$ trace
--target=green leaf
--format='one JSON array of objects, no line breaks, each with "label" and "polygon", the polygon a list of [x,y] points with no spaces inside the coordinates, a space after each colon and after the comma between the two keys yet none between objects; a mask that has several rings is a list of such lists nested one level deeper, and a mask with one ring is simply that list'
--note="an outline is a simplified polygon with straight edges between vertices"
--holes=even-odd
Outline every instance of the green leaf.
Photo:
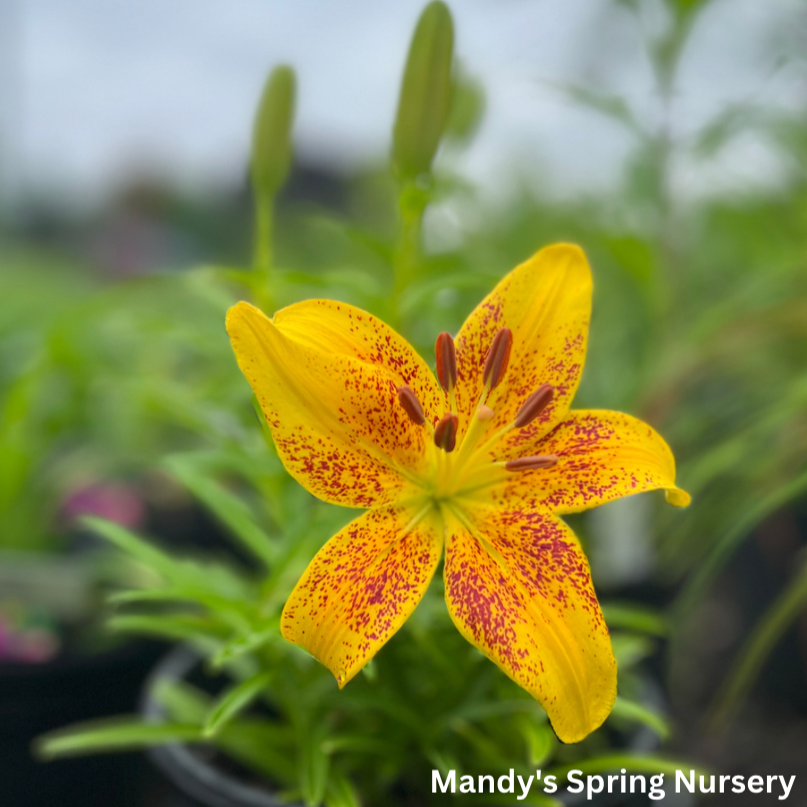
[{"label": "green leaf", "polygon": [[124,615],[114,616],[107,620],[107,627],[114,632],[126,632],[139,633],[173,640],[192,641],[204,645],[208,650],[219,649],[218,639],[228,628],[209,619],[188,615],[164,614],[159,616],[145,615]]},{"label": "green leaf", "polygon": [[641,704],[617,695],[612,712],[611,717],[635,723],[639,723],[646,726],[652,730],[662,739],[667,739],[670,735],[670,728],[663,716]]},{"label": "green leaf", "polygon": [[136,560],[159,575],[167,580],[176,581],[183,581],[187,579],[187,571],[180,563],[123,527],[113,522],[93,516],[83,516],[81,522],[84,526],[106,540],[112,543]]},{"label": "green leaf", "polygon": [[277,556],[275,546],[267,534],[257,523],[251,511],[244,501],[225,489],[207,475],[201,472],[185,457],[174,455],[166,459],[164,463],[173,474],[239,539],[243,545],[269,567]]},{"label": "green leaf", "polygon": [[214,735],[235,716],[253,702],[267,685],[270,679],[270,672],[263,671],[231,688],[215,701],[209,711],[203,727],[203,733],[206,738]]},{"label": "green leaf", "polygon": [[325,801],[326,807],[361,807],[361,802],[357,791],[346,777],[339,772],[334,770],[330,775],[327,790]]},{"label": "green leaf", "polygon": [[396,750],[391,744],[363,734],[354,734],[352,735],[334,735],[323,741],[322,746],[323,753],[330,755],[345,751],[375,755],[387,756],[394,755]]},{"label": "green leaf", "polygon": [[218,668],[246,653],[250,653],[279,638],[280,634],[279,624],[280,618],[276,615],[265,628],[251,631],[245,634],[241,634],[226,642],[210,662],[214,668]]},{"label": "green leaf", "polygon": [[728,721],[747,698],[754,683],[768,658],[784,634],[807,606],[807,563],[804,563],[798,575],[780,595],[759,621],[743,646],[733,667],[725,681],[712,709],[712,723],[717,727]]},{"label": "green leaf", "polygon": [[164,709],[172,721],[179,723],[196,725],[201,730],[201,726],[210,707],[211,697],[186,682],[167,679],[158,679],[153,685],[149,693],[156,703]]},{"label": "green leaf", "polygon": [[300,738],[299,761],[299,782],[304,801],[307,807],[316,807],[322,803],[327,788],[330,758],[323,750],[324,727],[317,727],[304,732]]},{"label": "green leaf", "polygon": [[711,582],[723,567],[734,551],[757,524],[788,502],[799,496],[807,490],[807,470],[794,478],[779,486],[766,496],[750,503],[748,507],[713,543],[710,553],[691,576],[685,585],[674,606],[677,619],[689,612],[700,599]]},{"label": "green leaf", "polygon": [[189,602],[198,604],[230,625],[236,630],[244,632],[251,630],[252,626],[251,620],[252,612],[250,608],[242,603],[232,601],[223,597],[193,588],[140,589],[129,590],[112,594],[108,599],[111,604],[124,604],[148,602],[173,603],[180,602]]},{"label": "green leaf", "polygon": [[529,762],[534,767],[539,768],[550,759],[557,746],[557,739],[552,729],[545,723],[537,724],[529,719],[520,719],[518,725],[527,745]]},{"label": "green leaf", "polygon": [[159,724],[145,723],[138,717],[82,723],[44,735],[35,741],[34,752],[40,759],[47,760],[74,755],[106,753],[143,748],[181,742],[196,741],[201,739],[199,726],[163,723]]},{"label": "green leaf", "polygon": [[645,637],[619,633],[612,636],[612,648],[620,669],[624,671],[628,668],[633,666],[646,657],[653,651],[653,643]]},{"label": "green leaf", "polygon": [[602,603],[602,610],[607,624],[610,629],[624,629],[640,633],[661,637],[665,636],[668,631],[668,625],[665,617],[654,610],[630,603],[616,602]]}]

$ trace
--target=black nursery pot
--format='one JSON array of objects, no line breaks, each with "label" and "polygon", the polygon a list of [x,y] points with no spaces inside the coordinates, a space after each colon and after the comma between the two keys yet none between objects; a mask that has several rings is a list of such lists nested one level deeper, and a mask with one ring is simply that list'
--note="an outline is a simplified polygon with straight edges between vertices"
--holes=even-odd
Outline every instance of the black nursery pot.
[{"label": "black nursery pot", "polygon": [[[225,769],[219,756],[213,755],[208,759],[196,749],[183,744],[175,744],[156,748],[149,752],[149,757],[176,789],[173,793],[162,793],[149,803],[156,807],[295,807],[285,802],[281,803],[265,786],[254,784]],[[199,663],[199,656],[188,646],[177,646],[164,656],[154,669],[145,684],[141,700],[141,713],[147,721],[154,722],[165,720],[165,712],[152,696],[157,682],[174,682],[186,679]]]},{"label": "black nursery pot", "polygon": [[34,759],[31,753],[31,743],[38,735],[75,722],[127,712],[135,708],[142,681],[157,656],[156,645],[137,640],[97,654],[82,656],[65,653],[43,664],[0,663],[0,803],[15,807],[140,807],[143,777],[149,769],[136,754],[58,760],[44,765]]},{"label": "black nursery pot", "polygon": [[139,792],[149,767],[137,754],[61,759],[43,765],[32,756],[32,743],[39,735],[79,722],[134,711],[143,681],[160,654],[157,644],[136,639],[110,643],[110,637],[96,631],[99,596],[89,563],[77,553],[37,554],[3,551],[0,555],[0,598],[16,608],[46,616],[49,630],[59,639],[58,652],[48,660],[22,661],[11,655],[0,663],[0,804],[19,807],[141,807]]}]

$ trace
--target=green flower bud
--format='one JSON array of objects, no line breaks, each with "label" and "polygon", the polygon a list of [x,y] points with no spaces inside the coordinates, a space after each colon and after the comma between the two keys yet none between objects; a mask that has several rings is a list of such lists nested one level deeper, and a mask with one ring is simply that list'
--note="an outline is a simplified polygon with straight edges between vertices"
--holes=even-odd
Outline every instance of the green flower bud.
[{"label": "green flower bud", "polygon": [[296,89],[296,81],[293,68],[281,64],[272,71],[264,87],[254,123],[251,170],[253,186],[256,194],[274,197],[283,185],[290,170],[292,159],[291,129],[293,124]]},{"label": "green flower bud", "polygon": [[404,73],[393,135],[393,164],[403,178],[412,178],[429,171],[450,114],[452,89],[453,23],[448,7],[439,0],[435,0],[426,7],[419,18],[410,47]]}]

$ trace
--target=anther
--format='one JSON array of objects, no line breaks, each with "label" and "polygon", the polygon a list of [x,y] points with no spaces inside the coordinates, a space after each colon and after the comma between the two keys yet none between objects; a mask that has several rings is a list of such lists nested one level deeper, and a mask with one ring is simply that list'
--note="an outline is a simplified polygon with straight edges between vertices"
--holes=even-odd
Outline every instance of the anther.
[{"label": "anther", "polygon": [[458,423],[458,416],[452,413],[447,413],[436,425],[434,431],[434,441],[436,446],[449,453],[455,449]]},{"label": "anther", "polygon": [[514,423],[515,427],[522,428],[529,424],[538,417],[551,402],[554,396],[554,390],[552,386],[548,384],[543,384],[526,399],[518,410]]},{"label": "anther", "polygon": [[536,456],[525,457],[512,460],[505,463],[505,469],[512,472],[530,470],[551,468],[558,463],[559,458],[554,455],[538,455]]},{"label": "anther", "polygon": [[456,387],[457,377],[457,368],[456,351],[453,339],[448,332],[443,332],[438,337],[435,345],[436,367],[437,376],[440,384],[444,391],[448,393]]},{"label": "anther", "polygon": [[416,395],[409,386],[405,385],[398,389],[398,399],[400,404],[407,414],[412,422],[417,425],[423,425],[425,422],[425,416],[421,405]]},{"label": "anther", "polygon": [[483,372],[483,383],[491,392],[500,383],[507,369],[513,338],[511,330],[507,328],[501,328],[493,338],[485,362]]}]

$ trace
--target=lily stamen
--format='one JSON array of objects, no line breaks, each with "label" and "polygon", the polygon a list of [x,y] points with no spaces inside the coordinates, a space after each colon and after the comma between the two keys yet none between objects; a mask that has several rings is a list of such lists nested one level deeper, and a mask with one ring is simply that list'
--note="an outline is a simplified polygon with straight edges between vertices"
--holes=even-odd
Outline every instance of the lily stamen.
[{"label": "lily stamen", "polygon": [[493,338],[485,362],[483,372],[483,381],[487,393],[491,392],[499,384],[506,373],[513,341],[512,331],[506,327],[500,329]]},{"label": "lily stamen", "polygon": [[419,425],[423,425],[426,420],[422,407],[417,397],[411,388],[407,385],[403,385],[398,390],[398,398],[401,406],[414,424]]},{"label": "lily stamen", "polygon": [[436,372],[439,383],[445,392],[449,393],[456,387],[457,379],[457,366],[456,351],[453,339],[448,332],[443,332],[438,336],[435,344]]},{"label": "lily stamen", "polygon": [[458,423],[458,417],[452,413],[446,413],[436,425],[434,431],[434,442],[437,447],[448,453],[452,452],[455,448]]},{"label": "lily stamen", "polygon": [[435,344],[436,372],[438,380],[442,388],[448,394],[452,413],[457,411],[455,393],[458,377],[456,351],[454,340],[448,332],[443,332],[438,337]]},{"label": "lily stamen", "polygon": [[506,435],[517,428],[524,428],[540,415],[552,401],[554,396],[554,388],[549,384],[541,384],[522,404],[518,411],[514,420],[502,428],[478,449],[474,451],[473,456],[481,454],[488,450]]},{"label": "lily stamen", "polygon": [[554,467],[558,463],[559,459],[557,455],[538,455],[534,456],[524,457],[508,461],[504,464],[504,468],[508,471],[514,472],[531,470],[536,469],[546,469]]},{"label": "lily stamen", "polygon": [[518,410],[514,423],[515,428],[522,428],[528,425],[543,412],[553,399],[554,395],[554,390],[552,386],[546,383],[539,386],[537,390],[530,395],[524,402]]}]

